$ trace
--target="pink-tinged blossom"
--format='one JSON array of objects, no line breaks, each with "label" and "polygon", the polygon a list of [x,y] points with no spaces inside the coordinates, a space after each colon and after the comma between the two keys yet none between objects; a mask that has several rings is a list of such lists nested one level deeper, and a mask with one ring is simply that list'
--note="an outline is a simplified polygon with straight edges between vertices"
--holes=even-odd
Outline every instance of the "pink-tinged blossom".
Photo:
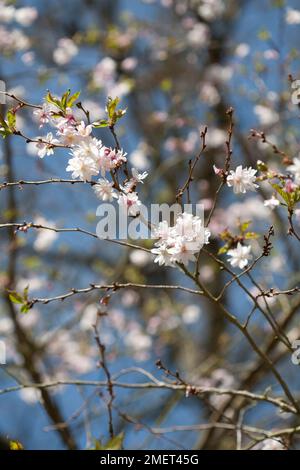
[{"label": "pink-tinged blossom", "polygon": [[107,147],[102,147],[100,153],[99,157],[99,161],[101,173],[102,177],[103,175],[104,177],[106,172],[117,168],[127,161],[126,154],[123,150],[118,150]]},{"label": "pink-tinged blossom", "polygon": [[195,254],[199,251],[200,245],[196,244],[192,244],[191,242],[187,241],[182,237],[177,237],[175,244],[169,251],[172,257],[172,263],[177,263],[175,262],[181,263],[187,266],[190,261],[195,261]]},{"label": "pink-tinged blossom", "polygon": [[33,114],[37,119],[40,124],[40,129],[45,124],[52,123],[53,121],[53,117],[52,115],[54,111],[54,107],[47,103],[44,103],[41,109],[37,109],[33,111]]},{"label": "pink-tinged blossom", "polygon": [[243,169],[241,164],[235,170],[231,170],[230,173],[227,177],[227,186],[232,187],[235,194],[244,193],[248,191],[255,191],[258,186],[259,185],[255,184],[257,170],[251,168],[251,167]]},{"label": "pink-tinged blossom", "polygon": [[223,171],[220,167],[219,169],[216,165],[213,165],[213,169],[215,174],[218,176],[222,175]]},{"label": "pink-tinged blossom", "polygon": [[117,66],[115,61],[109,57],[104,57],[96,66],[93,75],[93,80],[96,86],[100,88],[106,87],[110,85],[114,84],[115,79],[116,75],[116,70]]},{"label": "pink-tinged blossom", "polygon": [[104,178],[105,179],[99,179],[94,187],[94,191],[97,197],[103,201],[109,201],[111,202],[114,198],[118,198],[118,196],[116,192],[113,187],[113,183]]},{"label": "pink-tinged blossom", "polygon": [[65,65],[71,61],[73,57],[75,57],[78,53],[78,48],[72,39],[68,38],[62,38],[58,41],[57,46],[58,47],[54,50],[53,55],[53,59],[56,64],[61,65]]},{"label": "pink-tinged blossom", "polygon": [[126,194],[120,194],[119,197],[118,202],[121,208],[125,209],[130,216],[134,216],[134,217],[138,215],[140,211],[141,202],[138,198],[138,197],[137,193],[133,192]]},{"label": "pink-tinged blossom", "polygon": [[239,242],[236,248],[228,251],[229,261],[232,267],[238,267],[241,269],[245,268],[248,264],[249,260],[253,259],[252,258],[251,251],[251,247],[250,245],[246,246],[243,245]]},{"label": "pink-tinged blossom", "polygon": [[54,152],[53,147],[54,146],[60,142],[52,136],[54,135],[50,132],[49,132],[46,137],[38,137],[37,140],[39,139],[43,140],[36,144],[36,148],[38,148],[38,155],[40,158],[44,158],[46,156],[53,155]]},{"label": "pink-tinged blossom", "polygon": [[88,139],[92,143],[91,131],[92,133],[92,126],[90,125],[86,126],[83,120],[79,125],[75,126],[73,125],[69,125],[61,127],[57,132],[57,134],[60,138],[63,144],[70,146],[78,145],[85,140],[87,143]]},{"label": "pink-tinged blossom", "polygon": [[61,118],[56,121],[56,127],[60,130],[61,130],[65,127],[71,126],[75,126],[77,123],[77,121],[73,113],[73,112],[72,108],[67,108],[65,112],[64,117]]},{"label": "pink-tinged blossom", "polygon": [[78,156],[73,158],[68,161],[68,165],[65,171],[72,172],[72,179],[79,179],[85,181],[90,180],[92,176],[98,175],[99,171],[97,163],[93,158],[87,157]]},{"label": "pink-tinged blossom", "polygon": [[203,246],[205,244],[209,243],[210,231],[203,226],[202,220],[198,217],[185,212],[178,215],[175,225],[171,228],[166,221],[160,222],[158,226],[154,231],[154,237],[159,239],[155,244],[155,248],[150,251],[157,256],[154,261],[160,265],[175,266],[177,262],[186,265],[191,261],[195,261],[195,254],[199,252]]},{"label": "pink-tinged blossom", "polygon": [[291,193],[294,192],[297,187],[297,186],[291,179],[287,179],[285,183],[285,185],[284,189],[287,193]]},{"label": "pink-tinged blossom", "polygon": [[35,21],[38,16],[38,13],[36,8],[32,7],[22,7],[24,8],[20,8],[16,9],[15,14],[15,18],[18,23],[24,27],[28,27],[29,26]]}]

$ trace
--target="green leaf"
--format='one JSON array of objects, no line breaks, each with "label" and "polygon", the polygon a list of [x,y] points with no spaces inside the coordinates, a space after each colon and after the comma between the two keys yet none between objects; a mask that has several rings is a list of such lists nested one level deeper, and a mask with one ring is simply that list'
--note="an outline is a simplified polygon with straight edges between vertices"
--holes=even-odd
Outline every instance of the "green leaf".
[{"label": "green leaf", "polygon": [[110,126],[114,126],[119,119],[123,117],[126,113],[128,109],[120,109],[118,110],[116,109],[121,99],[117,97],[113,99],[110,97],[108,97],[106,108],[106,111],[108,115],[109,119],[108,125]]},{"label": "green leaf", "polygon": [[49,90],[46,96],[46,100],[47,102],[56,106],[61,109],[60,100],[54,97],[53,96],[50,92]]},{"label": "green leaf", "polygon": [[18,451],[20,450],[24,450],[24,447],[23,446],[19,441],[15,440],[10,440],[9,443],[10,450]]},{"label": "green leaf", "polygon": [[226,244],[218,250],[218,255],[225,254],[226,254],[229,248],[228,244]]},{"label": "green leaf", "polygon": [[121,450],[123,445],[124,437],[124,432],[121,432],[121,433],[109,440],[105,446],[104,445],[104,450]]},{"label": "green leaf", "polygon": [[14,291],[9,293],[9,298],[13,303],[18,304],[23,304],[23,297],[19,294],[16,292]]},{"label": "green leaf", "polygon": [[160,84],[160,87],[162,91],[167,92],[171,90],[172,88],[172,80],[168,78],[166,78],[162,80]]},{"label": "green leaf", "polygon": [[29,309],[30,311],[30,307],[29,305],[25,303],[26,304],[23,304],[20,311],[22,312],[20,313],[28,313]]},{"label": "green leaf", "polygon": [[246,230],[247,230],[251,223],[251,221],[246,221],[242,223],[241,222],[240,229],[243,234]]},{"label": "green leaf", "polygon": [[247,232],[245,235],[245,239],[258,239],[259,237],[259,235],[257,233],[253,232]]},{"label": "green leaf", "polygon": [[7,113],[7,119],[8,125],[10,130],[13,131],[15,130],[16,120],[16,114],[11,110],[10,109]]},{"label": "green leaf", "polygon": [[94,439],[94,446],[91,450],[121,450],[123,445],[124,437],[124,432],[121,432],[121,433],[116,436],[115,436],[109,440],[106,444],[102,444],[100,440]]},{"label": "green leaf", "polygon": [[107,127],[109,126],[109,122],[108,121],[103,119],[104,120],[96,121],[91,125],[95,128],[100,128]]},{"label": "green leaf", "polygon": [[114,116],[116,109],[116,108],[120,101],[120,98],[117,97],[113,99],[110,97],[108,97],[107,104],[107,113],[110,119],[112,120]]},{"label": "green leaf", "polygon": [[66,110],[68,99],[70,95],[71,91],[72,90],[68,89],[67,92],[64,93],[61,100],[61,107],[65,110]]},{"label": "green leaf", "polygon": [[269,31],[268,31],[264,29],[265,30],[261,30],[258,34],[258,38],[263,41],[267,41],[271,37]]},{"label": "green leaf", "polygon": [[79,97],[81,93],[79,90],[77,93],[76,91],[73,95],[72,94],[69,98],[67,102],[67,107],[70,107],[70,109]]},{"label": "green leaf", "polygon": [[1,124],[2,128],[0,128],[0,133],[2,136],[4,138],[11,134],[12,132],[8,124],[4,119],[2,115],[0,113],[0,126]]},{"label": "green leaf", "polygon": [[283,188],[277,184],[272,184],[272,186],[276,191],[279,194],[289,207],[291,207],[291,200],[290,193],[285,192]]}]

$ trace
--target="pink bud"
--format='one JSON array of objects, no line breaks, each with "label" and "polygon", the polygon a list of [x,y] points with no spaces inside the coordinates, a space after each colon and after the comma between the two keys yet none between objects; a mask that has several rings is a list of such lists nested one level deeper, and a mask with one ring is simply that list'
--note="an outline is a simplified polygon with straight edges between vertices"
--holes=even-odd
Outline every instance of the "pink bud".
[{"label": "pink bud", "polygon": [[214,165],[213,164],[213,168],[216,175],[221,175],[222,173],[222,169],[219,168]]},{"label": "pink bud", "polygon": [[286,182],[285,187],[285,191],[288,193],[292,193],[295,189],[296,186],[291,179],[288,179]]}]

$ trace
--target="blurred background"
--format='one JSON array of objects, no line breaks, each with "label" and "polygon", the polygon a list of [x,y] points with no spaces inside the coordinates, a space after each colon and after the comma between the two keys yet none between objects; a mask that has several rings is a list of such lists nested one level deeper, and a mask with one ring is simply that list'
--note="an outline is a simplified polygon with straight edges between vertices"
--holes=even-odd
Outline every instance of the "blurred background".
[{"label": "blurred background", "polygon": [[[7,91],[30,103],[41,104],[47,89],[59,96],[71,87],[72,92],[81,91],[80,100],[95,121],[104,118],[107,96],[119,96],[128,110],[117,129],[118,137],[131,165],[150,174],[140,191],[142,201],[174,203],[177,192],[187,177],[189,161],[200,151],[200,130],[207,124],[207,149],[197,168],[190,194],[194,202],[202,201],[209,212],[218,183],[212,167],[224,165],[228,124],[227,108],[234,107],[233,165],[255,166],[257,160],[270,161],[274,168],[281,162],[270,146],[248,139],[251,128],[265,131],[269,139],[292,157],[298,153],[299,109],[292,101],[289,74],[296,79],[299,74],[298,42],[300,21],[299,2],[290,0],[122,0],[23,1],[9,2],[0,0],[0,79],[5,82]],[[33,231],[16,235],[13,230],[0,230],[0,285],[2,292],[0,315],[0,340],[6,340],[7,363],[0,368],[1,390],[21,382],[41,382],[57,380],[105,380],[105,375],[97,366],[99,358],[92,327],[102,294],[98,292],[75,296],[62,302],[34,306],[26,315],[6,295],[7,286],[20,292],[29,285],[30,297],[50,297],[94,283],[128,282],[193,286],[178,270],[158,267],[146,252],[120,247],[80,234]],[[158,360],[193,384],[230,388],[244,388],[255,391],[277,386],[264,367],[258,368],[256,356],[239,333],[225,322],[216,305],[184,292],[129,289],[116,292],[109,301],[108,316],[101,320],[101,338],[106,347],[107,360],[112,375],[126,369],[120,380],[126,382],[148,381],[137,367],[150,372],[159,378],[166,378],[154,363]],[[42,391],[27,389],[0,395],[1,418],[0,431],[3,438],[19,440],[26,449],[90,448],[109,439],[105,390],[71,385]],[[196,427],[211,421],[228,397],[187,397],[174,391],[117,389],[113,412],[116,431],[125,433],[124,446],[131,449],[235,448],[236,433],[228,431],[209,432]],[[219,234],[228,227],[234,232],[239,221],[252,221],[251,229],[264,234],[275,221],[277,240],[271,257],[255,268],[256,279],[264,288],[289,286],[299,278],[299,251],[286,235],[287,227],[284,212],[271,212],[259,193],[236,198],[229,189],[223,191],[210,226],[212,233],[212,252],[217,253],[221,245]],[[33,222],[58,227],[78,227],[96,231],[98,200],[89,185],[51,185],[12,187],[0,190],[0,222]],[[54,155],[41,160],[37,156],[37,148],[17,137],[1,140],[0,181],[37,180],[66,177],[67,149],[57,149]],[[269,429],[294,423],[289,416],[278,415],[270,405],[260,404],[255,407],[242,406],[247,424]],[[227,278],[212,259],[202,254],[199,277],[216,294]],[[245,319],[251,309],[251,300],[234,283],[226,292],[226,304],[240,319]],[[298,370],[282,350],[273,348],[270,353],[292,388],[299,389]],[[17,127],[33,138],[48,132],[39,128],[31,109],[27,108],[17,114]],[[260,345],[270,334],[270,326],[256,313],[251,324]],[[283,297],[269,302],[275,317],[289,309],[292,301]],[[114,145],[108,129],[97,129],[95,135],[107,145]],[[294,319],[286,326],[296,338],[299,329],[296,309]],[[229,405],[224,421],[232,419],[234,412]],[[8,97],[2,111],[16,104]],[[245,283],[254,294],[258,289],[247,279]],[[264,194],[271,196],[272,192],[266,185]],[[259,239],[252,244],[259,253]]]}]

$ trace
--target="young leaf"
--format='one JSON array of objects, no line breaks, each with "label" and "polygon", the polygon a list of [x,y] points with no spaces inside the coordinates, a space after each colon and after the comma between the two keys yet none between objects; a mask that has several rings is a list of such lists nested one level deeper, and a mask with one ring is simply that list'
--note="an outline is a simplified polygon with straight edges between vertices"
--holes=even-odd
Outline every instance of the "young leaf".
[{"label": "young leaf", "polygon": [[10,130],[13,131],[15,130],[16,120],[16,114],[11,110],[10,109],[7,113],[7,119],[8,125]]},{"label": "young leaf", "polygon": [[19,294],[16,292],[14,291],[9,293],[9,298],[11,301],[12,302],[16,304],[23,304],[23,297]]},{"label": "young leaf", "polygon": [[104,120],[96,121],[91,125],[95,128],[97,128],[108,127],[109,123],[107,120],[103,119]]},{"label": "young leaf", "polygon": [[76,101],[79,97],[81,93],[80,91],[79,91],[75,93],[69,97],[67,103],[67,107],[71,108]]}]

